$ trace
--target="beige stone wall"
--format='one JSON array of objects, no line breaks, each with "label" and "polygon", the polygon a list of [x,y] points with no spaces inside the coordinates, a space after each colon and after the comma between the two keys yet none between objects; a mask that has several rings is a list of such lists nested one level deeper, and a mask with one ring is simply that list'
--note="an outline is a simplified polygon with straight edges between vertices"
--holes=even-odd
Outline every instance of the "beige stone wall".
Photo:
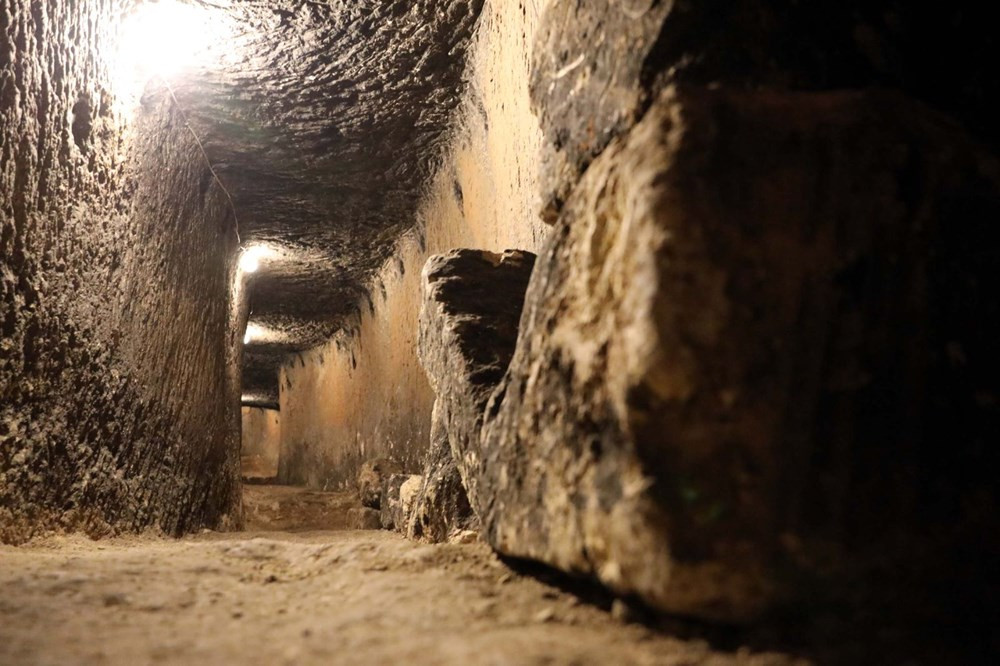
[{"label": "beige stone wall", "polygon": [[470,86],[441,168],[431,184],[419,215],[418,228],[399,243],[395,256],[386,263],[372,287],[373,301],[363,304],[355,325],[326,344],[295,357],[280,370],[280,405],[282,414],[280,480],[330,488],[352,483],[360,461],[388,455],[399,459],[409,471],[418,471],[428,444],[433,395],[416,357],[417,320],[420,306],[420,272],[428,256],[458,247],[498,250],[514,248],[538,251],[547,230],[539,218],[538,167],[542,140],[537,121],[530,110],[528,92],[530,45],[544,0],[520,2],[498,1],[486,5],[469,65]]},{"label": "beige stone wall", "polygon": [[277,476],[280,444],[280,411],[273,409],[243,406],[241,410],[242,425],[241,469],[243,478],[270,478]]}]

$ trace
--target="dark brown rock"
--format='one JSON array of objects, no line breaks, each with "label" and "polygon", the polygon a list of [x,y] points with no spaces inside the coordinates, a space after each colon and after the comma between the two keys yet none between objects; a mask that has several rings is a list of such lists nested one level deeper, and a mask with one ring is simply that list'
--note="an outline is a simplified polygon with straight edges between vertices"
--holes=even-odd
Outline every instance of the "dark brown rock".
[{"label": "dark brown rock", "polygon": [[545,6],[532,51],[531,98],[552,151],[542,151],[544,163],[542,189],[546,218],[551,221],[585,167],[615,137],[631,128],[661,91],[672,84],[708,84],[781,90],[832,90],[876,85],[898,88],[957,117],[997,146],[996,103],[1000,82],[990,69],[998,54],[986,6],[964,1],[947,7],[889,0],[854,0],[806,2],[795,0],[702,0],[698,2],[639,0],[554,0]]},{"label": "dark brown rock", "polygon": [[375,460],[367,461],[361,465],[357,481],[359,496],[363,506],[377,509],[381,508],[381,501],[386,483],[391,476],[402,472],[402,467],[400,463],[392,459],[386,458],[380,458]]},{"label": "dark brown rock", "polygon": [[532,105],[552,150],[542,151],[541,187],[544,201],[543,214],[551,223],[583,169],[615,137],[634,125],[648,104],[648,91],[640,80],[644,62],[652,49],[665,20],[672,11],[674,3],[648,0],[627,0],[620,2],[553,0],[544,11],[532,50],[531,91]]},{"label": "dark brown rock", "polygon": [[473,509],[490,499],[478,497],[481,459],[479,439],[483,410],[491,393],[503,376],[513,352],[524,293],[536,257],[531,253],[509,250],[500,255],[484,251],[464,249],[430,257],[423,270],[423,305],[421,311],[418,355],[436,395],[434,423],[437,433],[444,432]]},{"label": "dark brown rock", "polygon": [[445,425],[436,409],[432,417],[431,440],[427,463],[420,488],[412,506],[406,530],[410,538],[441,542],[447,541],[453,532],[478,529],[478,521],[471,507],[456,463],[453,457]]},{"label": "dark brown rock", "polygon": [[422,479],[421,475],[399,474],[394,474],[385,478],[382,490],[381,515],[381,524],[383,528],[405,532],[414,502],[422,484]]},{"label": "dark brown rock", "polygon": [[[845,563],[901,534],[915,536],[928,518],[990,491],[985,478],[970,480],[979,464],[994,470],[991,455],[979,446],[997,415],[976,393],[996,394],[998,367],[984,330],[997,330],[997,276],[986,267],[997,260],[998,168],[954,127],[919,105],[885,93],[743,93],[700,89],[667,90],[626,138],[614,141],[590,166],[564,209],[530,279],[515,357],[488,405],[480,447],[466,446],[463,470],[488,541],[503,554],[536,559],[570,572],[594,575],[618,593],[635,594],[659,609],[715,619],[747,620],[783,594],[785,575],[820,574],[833,552]],[[940,425],[963,413],[978,415],[946,436]],[[945,487],[952,498],[920,504]],[[927,455],[947,440],[952,453]],[[912,559],[921,548],[902,549],[902,560]]]}]

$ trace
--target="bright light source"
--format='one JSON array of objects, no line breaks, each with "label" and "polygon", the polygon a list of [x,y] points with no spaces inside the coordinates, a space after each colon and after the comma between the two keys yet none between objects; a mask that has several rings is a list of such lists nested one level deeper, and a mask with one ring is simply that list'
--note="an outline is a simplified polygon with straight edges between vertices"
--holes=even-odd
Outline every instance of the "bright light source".
[{"label": "bright light source", "polygon": [[239,261],[239,267],[245,273],[253,273],[260,269],[261,259],[274,257],[278,254],[275,249],[262,245],[253,245],[243,249]]},{"label": "bright light source", "polygon": [[259,257],[252,251],[248,251],[241,255],[239,264],[242,271],[246,273],[255,273],[259,268]]},{"label": "bright light source", "polygon": [[259,325],[251,322],[248,322],[243,340],[244,344],[247,344],[262,337],[262,335],[265,331],[265,329]]},{"label": "bright light source", "polygon": [[226,12],[174,0],[161,0],[153,2],[147,0],[138,5],[134,11],[123,20],[119,34],[117,83],[122,94],[133,92],[133,86],[144,87],[147,81],[158,76],[168,80],[200,60],[206,62],[210,50],[223,48],[231,31]]},{"label": "bright light source", "polygon": [[251,343],[274,344],[288,344],[294,341],[294,337],[287,330],[253,322],[248,322],[243,340],[245,345]]}]

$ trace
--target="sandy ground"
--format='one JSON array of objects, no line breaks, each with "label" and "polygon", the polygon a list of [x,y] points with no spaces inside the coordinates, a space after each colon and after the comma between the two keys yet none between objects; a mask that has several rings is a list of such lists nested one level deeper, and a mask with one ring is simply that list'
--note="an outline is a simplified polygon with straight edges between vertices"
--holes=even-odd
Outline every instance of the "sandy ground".
[{"label": "sandy ground", "polygon": [[[152,536],[129,537],[96,542],[77,536],[52,537],[20,547],[0,547],[0,665],[54,664],[666,664],[677,665],[806,663],[773,653],[755,653],[745,648],[719,652],[702,640],[680,640],[625,621],[562,590],[508,568],[481,543],[422,545],[385,531],[309,530],[326,501],[335,517],[352,501],[342,495],[248,486],[248,505],[258,528],[273,518],[287,531],[201,534],[178,540]],[[291,524],[297,497],[314,508],[302,525]]]}]

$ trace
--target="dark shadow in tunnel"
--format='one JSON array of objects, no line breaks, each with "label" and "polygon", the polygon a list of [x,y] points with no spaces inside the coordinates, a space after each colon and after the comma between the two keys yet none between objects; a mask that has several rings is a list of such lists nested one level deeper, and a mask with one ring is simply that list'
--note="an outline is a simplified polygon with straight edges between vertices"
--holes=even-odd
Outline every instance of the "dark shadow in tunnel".
[{"label": "dark shadow in tunnel", "polygon": [[908,664],[934,666],[965,666],[995,664],[997,652],[991,632],[997,626],[997,609],[984,607],[982,603],[980,568],[956,553],[951,576],[939,572],[935,580],[926,570],[897,571],[895,579],[876,582],[870,574],[854,585],[821,588],[813,581],[806,582],[814,591],[809,601],[779,605],[750,625],[724,624],[667,614],[652,608],[634,596],[617,596],[593,579],[578,578],[538,562],[498,555],[499,559],[518,574],[535,579],[576,597],[583,603],[611,613],[618,621],[641,625],[653,632],[687,641],[701,640],[717,651],[743,655],[766,652],[786,653],[818,665]]}]

